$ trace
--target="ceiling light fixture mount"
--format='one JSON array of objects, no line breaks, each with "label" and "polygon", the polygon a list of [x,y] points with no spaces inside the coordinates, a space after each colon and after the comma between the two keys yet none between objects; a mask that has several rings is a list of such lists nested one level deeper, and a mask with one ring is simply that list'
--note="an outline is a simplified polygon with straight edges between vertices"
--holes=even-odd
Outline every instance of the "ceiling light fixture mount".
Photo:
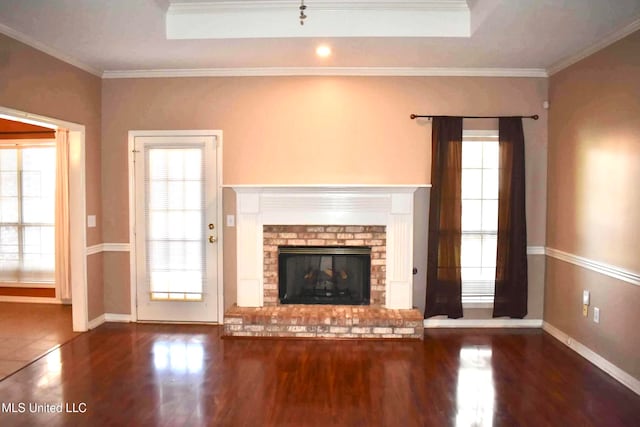
[{"label": "ceiling light fixture mount", "polygon": [[305,13],[303,12],[305,11],[307,7],[304,3],[304,0],[301,0],[301,4],[299,8],[300,12],[300,16],[299,17],[300,21],[300,25],[302,26],[304,25],[304,21],[307,17]]}]

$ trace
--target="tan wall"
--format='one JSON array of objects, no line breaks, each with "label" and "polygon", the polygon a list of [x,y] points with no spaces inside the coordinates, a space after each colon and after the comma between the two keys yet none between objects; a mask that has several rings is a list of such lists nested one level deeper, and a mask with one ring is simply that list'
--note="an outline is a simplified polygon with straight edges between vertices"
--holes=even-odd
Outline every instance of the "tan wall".
[{"label": "tan wall", "polygon": [[[224,184],[405,184],[428,183],[430,179],[430,125],[408,119],[411,113],[488,115],[541,114],[541,121],[524,121],[527,144],[527,166],[529,245],[545,245],[546,139],[547,122],[542,105],[547,96],[547,80],[534,78],[388,77],[241,77],[225,78],[116,79],[103,81],[103,176],[104,242],[128,242],[127,135],[128,130],[221,129],[224,133]],[[229,304],[229,287],[235,287],[235,230],[225,228],[225,307]],[[129,283],[110,279],[111,269],[105,271],[105,293],[119,295],[128,293]],[[130,309],[124,299],[116,305],[119,313],[128,313]],[[235,199],[225,190],[225,203]],[[128,264],[123,261],[119,268],[128,270]],[[234,212],[229,205],[224,205],[225,212]]]},{"label": "tan wall", "polygon": [[[639,317],[637,313],[640,302],[640,291],[638,287],[581,267],[549,257],[547,261],[547,284],[545,292],[545,320],[636,378],[640,380],[640,359],[639,355],[640,337],[638,330]],[[583,289],[589,289],[592,305],[600,308],[600,321],[597,325],[592,320],[593,311],[590,307],[588,318],[582,317],[582,293]]]},{"label": "tan wall", "polygon": [[[640,187],[640,54],[640,31],[554,75],[550,78],[550,94],[547,243],[550,247],[640,273]],[[637,327],[640,322],[640,287],[598,274],[584,272],[579,268],[549,259],[545,295],[545,320],[578,340],[640,380],[640,343]],[[581,293],[583,289],[591,290],[591,305],[601,308],[601,323],[597,326],[591,321],[592,311],[587,319],[581,315]]]},{"label": "tan wall", "polygon": [[[101,79],[5,36],[0,34],[0,105],[6,107],[84,125],[86,132],[85,149],[87,214],[97,214],[97,227],[87,229],[87,246],[102,243],[101,170],[100,142],[101,132]],[[91,279],[88,289],[89,306],[94,308],[90,315],[99,315],[103,313],[102,276],[94,273],[89,265],[88,275]]]},{"label": "tan wall", "polygon": [[130,256],[129,252],[103,252],[104,268],[104,285],[105,289],[104,298],[104,308],[106,313],[130,313],[131,309],[131,301],[130,288],[122,284],[128,284],[130,280],[129,276],[130,272],[129,266]]},{"label": "tan wall", "polygon": [[104,301],[104,284],[103,280],[104,274],[104,253],[98,253],[87,256],[87,279],[91,292],[92,298],[88,298],[87,312],[89,321],[97,318],[106,312]]}]

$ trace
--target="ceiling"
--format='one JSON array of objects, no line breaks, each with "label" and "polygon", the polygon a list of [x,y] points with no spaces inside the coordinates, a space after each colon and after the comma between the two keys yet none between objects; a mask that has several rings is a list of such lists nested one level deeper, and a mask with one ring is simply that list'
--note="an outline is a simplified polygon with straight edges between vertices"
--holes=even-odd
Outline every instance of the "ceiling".
[{"label": "ceiling", "polygon": [[[0,118],[0,139],[14,139],[22,135],[26,134],[29,139],[41,137],[44,138],[51,138],[54,131],[53,129],[43,127],[19,121],[5,119],[5,115],[2,114]],[[41,133],[46,132],[46,135]],[[35,136],[40,135],[42,136]]]},{"label": "ceiling", "polygon": [[[91,72],[106,77],[113,77],[133,71],[161,70],[165,72],[226,70],[230,74],[259,69],[302,69],[372,69],[380,67],[429,74],[429,70],[447,69],[453,74],[464,74],[466,70],[491,69],[506,69],[512,74],[544,74],[602,43],[613,40],[640,28],[640,0],[467,0],[470,22],[470,37],[301,37],[196,39],[168,40],[166,36],[166,13],[173,0],[0,0],[0,31]],[[329,44],[334,52],[329,58],[321,59],[314,54],[315,47],[322,42]],[[291,18],[297,25],[299,1],[290,0]],[[306,0],[308,23],[314,19],[314,0]],[[412,2],[386,2],[391,17],[395,8]],[[249,17],[246,26],[262,25]],[[431,0],[424,3],[451,2],[456,0]],[[254,10],[259,0],[249,3]],[[188,2],[203,0],[181,0]]]}]

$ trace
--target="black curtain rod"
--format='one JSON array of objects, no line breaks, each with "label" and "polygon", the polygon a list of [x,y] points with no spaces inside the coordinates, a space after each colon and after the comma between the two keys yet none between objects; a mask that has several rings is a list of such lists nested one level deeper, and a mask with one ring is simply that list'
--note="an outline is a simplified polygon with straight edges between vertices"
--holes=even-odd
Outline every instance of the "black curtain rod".
[{"label": "black curtain rod", "polygon": [[0,131],[0,134],[4,135],[9,134],[45,134],[54,133],[55,131],[56,130],[52,130],[48,131]]},{"label": "black curtain rod", "polygon": [[[473,119],[485,119],[485,118],[489,119],[510,118],[526,118],[535,120],[539,120],[539,116],[537,115],[525,116],[461,116],[462,118]],[[435,117],[461,117],[459,116],[453,116],[425,115],[421,115],[411,114],[410,117],[412,120],[418,118],[427,118],[431,119]]]}]

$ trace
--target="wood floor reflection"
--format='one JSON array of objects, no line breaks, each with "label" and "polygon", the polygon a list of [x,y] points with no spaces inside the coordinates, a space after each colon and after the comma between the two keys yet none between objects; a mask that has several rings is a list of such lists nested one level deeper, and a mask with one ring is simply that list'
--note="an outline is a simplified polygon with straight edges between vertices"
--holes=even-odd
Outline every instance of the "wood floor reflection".
[{"label": "wood floor reflection", "polygon": [[[250,339],[220,339],[221,327],[211,326],[107,324],[77,338],[0,383],[0,425],[49,426],[61,425],[238,426],[553,426],[636,426],[640,416],[640,398],[541,330],[428,330],[424,342],[254,340]],[[61,412],[31,411],[27,405],[21,414],[19,404],[62,404]]]}]

